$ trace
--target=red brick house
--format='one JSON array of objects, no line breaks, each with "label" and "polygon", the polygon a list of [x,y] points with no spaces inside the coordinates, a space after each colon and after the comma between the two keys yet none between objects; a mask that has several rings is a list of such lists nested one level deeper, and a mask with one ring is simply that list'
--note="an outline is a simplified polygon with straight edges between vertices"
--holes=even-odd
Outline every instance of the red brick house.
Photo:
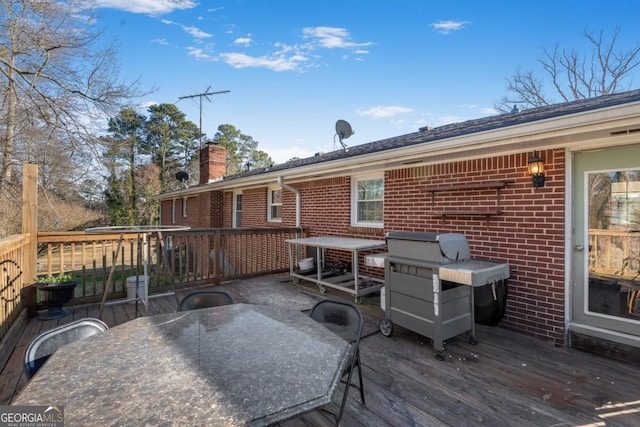
[{"label": "red brick house", "polygon": [[[160,195],[162,224],[184,224],[196,227],[303,227],[312,236],[328,235],[383,239],[387,231],[463,232],[469,241],[473,257],[508,263],[511,268],[507,311],[500,325],[560,345],[576,346],[615,343],[615,349],[640,347],[640,280],[635,280],[640,253],[640,208],[640,90],[494,116],[434,128],[426,127],[416,132],[223,178],[225,149],[210,144],[202,150],[200,185]],[[528,166],[535,154],[543,161],[545,184],[535,187]]]}]

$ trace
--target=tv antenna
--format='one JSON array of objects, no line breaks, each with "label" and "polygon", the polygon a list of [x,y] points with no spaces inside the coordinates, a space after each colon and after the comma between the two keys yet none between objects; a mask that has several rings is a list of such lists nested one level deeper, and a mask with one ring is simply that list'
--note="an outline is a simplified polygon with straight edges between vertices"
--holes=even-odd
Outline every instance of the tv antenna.
[{"label": "tv antenna", "polygon": [[[346,145],[343,141],[343,139],[346,139],[355,133],[354,132],[351,126],[347,121],[343,120],[338,120],[335,126],[336,132],[336,136],[338,136],[341,145],[345,152],[349,150]],[[334,138],[334,150],[335,148],[335,136]]]},{"label": "tv antenna", "polygon": [[230,92],[230,90],[214,91],[210,91],[212,86],[209,86],[204,92],[197,94],[190,95],[184,96],[179,97],[179,101],[181,99],[199,98],[199,148],[202,148],[202,97],[206,98],[210,102],[212,102],[209,96],[214,95],[224,94]]}]

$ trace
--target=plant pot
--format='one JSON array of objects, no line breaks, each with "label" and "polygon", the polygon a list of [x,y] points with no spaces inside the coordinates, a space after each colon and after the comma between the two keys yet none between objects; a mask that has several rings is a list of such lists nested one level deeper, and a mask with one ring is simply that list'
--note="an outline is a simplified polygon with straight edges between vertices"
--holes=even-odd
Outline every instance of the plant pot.
[{"label": "plant pot", "polygon": [[46,312],[39,313],[39,318],[42,320],[47,320],[61,318],[71,314],[68,310],[62,308],[63,305],[71,300],[73,296],[75,286],[80,282],[74,281],[72,282],[57,284],[51,284],[37,283],[36,285],[41,294],[41,301],[47,303],[49,308]]},{"label": "plant pot", "polygon": [[36,295],[37,293],[35,284],[31,284],[22,288],[21,293],[23,308],[27,308],[27,316],[31,318],[37,315],[37,301]]}]

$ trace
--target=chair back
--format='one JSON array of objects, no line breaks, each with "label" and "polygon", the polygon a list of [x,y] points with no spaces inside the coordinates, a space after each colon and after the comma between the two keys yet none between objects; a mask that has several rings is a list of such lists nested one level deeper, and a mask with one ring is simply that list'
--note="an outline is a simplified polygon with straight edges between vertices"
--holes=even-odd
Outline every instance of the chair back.
[{"label": "chair back", "polygon": [[352,304],[345,302],[329,300],[324,300],[315,304],[310,313],[310,317],[316,321],[322,324],[330,330],[348,342],[358,344],[361,336],[364,322],[362,314],[358,308]]},{"label": "chair back", "polygon": [[30,379],[56,350],[64,345],[110,329],[105,323],[98,319],[89,318],[74,321],[42,333],[32,340],[27,347],[24,354],[24,368],[27,378]]},{"label": "chair back", "polygon": [[[351,348],[348,357],[348,362],[344,365],[341,377],[347,376],[346,380],[342,380],[346,385],[339,412],[337,414],[324,410],[335,417],[336,425],[340,425],[340,422],[345,409],[349,389],[352,387],[359,388],[362,405],[365,406],[365,400],[361,366],[359,344],[362,333],[364,320],[361,311],[353,304],[340,301],[330,300],[325,300],[317,303],[312,309],[309,316],[316,321],[322,324],[330,330],[351,344]],[[351,382],[352,374],[357,366],[358,370],[359,386]]]},{"label": "chair back", "polygon": [[233,304],[233,299],[228,293],[218,290],[209,290],[205,291],[197,291],[189,294],[182,299],[179,304],[178,309],[179,312],[184,311],[218,306],[229,305]]}]

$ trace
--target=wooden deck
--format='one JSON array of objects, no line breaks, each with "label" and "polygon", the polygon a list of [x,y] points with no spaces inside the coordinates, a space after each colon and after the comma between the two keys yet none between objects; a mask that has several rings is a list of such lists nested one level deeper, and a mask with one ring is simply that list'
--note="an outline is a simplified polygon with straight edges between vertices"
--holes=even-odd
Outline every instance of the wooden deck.
[{"label": "wooden deck", "polygon": [[[367,408],[361,407],[357,390],[351,391],[342,425],[347,426],[590,426],[640,426],[640,367],[569,348],[556,348],[546,343],[497,327],[477,326],[478,345],[471,345],[467,337],[460,336],[447,341],[444,361],[437,360],[429,339],[398,327],[390,338],[382,336],[377,329],[377,322],[384,313],[378,308],[378,297],[364,297],[360,306],[366,318],[365,336],[361,343],[362,358]],[[352,301],[348,294],[336,291],[321,295],[308,283],[293,285],[286,276],[271,276],[263,278],[229,283],[221,286],[232,294],[237,302],[284,304],[298,305],[303,310],[312,302],[327,297]],[[98,306],[75,307],[72,315],[56,321],[41,321],[33,317],[24,330],[8,363],[0,374],[0,405],[7,405],[26,383],[21,360],[25,345],[39,333],[61,323],[84,317],[98,317]],[[111,327],[135,318],[134,304],[119,304],[106,307],[104,319]],[[329,419],[318,410],[281,424],[286,427],[330,425]],[[151,299],[150,314],[176,310],[175,296]],[[333,406],[341,394],[342,387],[334,397]]]}]

